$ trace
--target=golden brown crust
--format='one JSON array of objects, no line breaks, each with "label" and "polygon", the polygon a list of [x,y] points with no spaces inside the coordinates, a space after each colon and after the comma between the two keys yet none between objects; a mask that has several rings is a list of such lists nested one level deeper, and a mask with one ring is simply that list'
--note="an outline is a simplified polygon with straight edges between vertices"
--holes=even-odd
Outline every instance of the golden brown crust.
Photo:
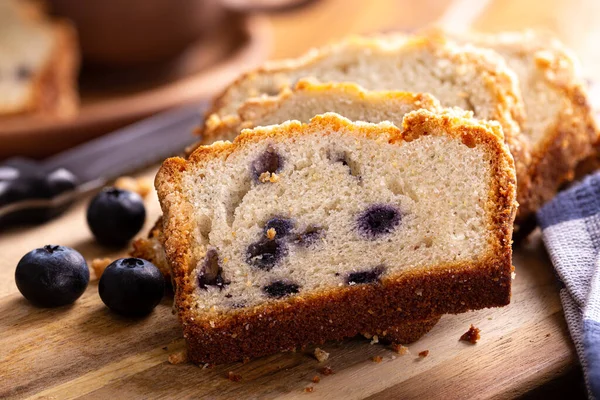
[{"label": "golden brown crust", "polygon": [[139,238],[132,242],[132,247],[133,247],[129,254],[133,257],[141,258],[152,262],[160,271],[167,280],[171,277],[171,272],[164,253],[162,223],[162,215],[155,223],[148,234],[147,238]]},{"label": "golden brown crust", "polygon": [[530,193],[523,205],[524,209],[521,216],[526,217],[532,214],[555,195],[562,185],[573,180],[578,165],[594,153],[594,145],[599,139],[600,133],[594,119],[592,110],[582,83],[573,76],[571,81],[562,83],[553,82],[556,88],[564,94],[563,104],[552,128],[547,131],[545,140],[532,151],[532,161],[529,169],[532,182]]},{"label": "golden brown crust", "polygon": [[[533,75],[521,83],[524,91],[529,86],[546,87],[549,95],[551,91],[559,94],[562,101],[557,114],[548,122],[552,125],[542,133],[543,139],[537,143],[531,143],[529,149],[531,156],[527,169],[531,182],[528,192],[519,197],[520,206],[517,221],[520,237],[536,225],[531,223],[534,213],[546,202],[552,198],[564,183],[572,180],[576,166],[593,152],[592,146],[599,138],[599,132],[594,120],[575,57],[554,37],[545,33],[526,30],[519,32],[507,32],[496,34],[480,34],[473,32],[456,38],[462,42],[472,42],[481,47],[489,47],[501,53],[507,53],[532,63],[526,67],[530,69]],[[516,160],[519,156],[513,153]]]},{"label": "golden brown crust", "polygon": [[[511,274],[511,240],[513,220],[516,211],[514,166],[512,158],[503,143],[499,126],[456,117],[449,113],[438,115],[422,110],[408,114],[401,130],[390,124],[355,124],[334,114],[317,115],[307,126],[295,121],[278,126],[245,131],[231,143],[218,142],[211,146],[199,147],[187,161],[177,157],[166,160],[156,177],[156,185],[164,215],[165,248],[176,286],[175,306],[184,329],[190,360],[194,362],[221,363],[283,351],[307,344],[353,336],[361,332],[372,332],[383,327],[401,326],[409,322],[428,320],[445,313],[458,313],[474,309],[506,305],[510,300]],[[490,156],[493,184],[490,190],[490,200],[486,204],[491,232],[489,252],[477,262],[459,263],[412,270],[383,280],[380,284],[341,287],[317,293],[296,296],[247,309],[225,313],[208,312],[200,314],[192,310],[191,298],[194,288],[190,273],[197,263],[192,250],[194,239],[193,209],[184,197],[181,182],[182,173],[192,164],[200,165],[213,158],[225,157],[240,146],[269,138],[293,137],[315,128],[325,134],[330,130],[346,130],[357,136],[375,138],[384,133],[389,135],[390,144],[410,141],[424,135],[441,134],[440,126],[446,130],[446,135],[460,139],[467,146],[483,145]]]}]

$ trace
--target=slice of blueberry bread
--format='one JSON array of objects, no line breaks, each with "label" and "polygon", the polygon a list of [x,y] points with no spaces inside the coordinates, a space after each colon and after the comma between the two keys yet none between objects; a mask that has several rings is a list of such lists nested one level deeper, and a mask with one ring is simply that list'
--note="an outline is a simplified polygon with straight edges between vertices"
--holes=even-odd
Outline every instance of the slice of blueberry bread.
[{"label": "slice of blueberry bread", "polygon": [[163,212],[165,249],[176,287],[175,306],[183,326],[190,359],[195,362],[221,363],[253,357],[401,325],[406,322],[427,320],[443,314],[504,305],[510,301],[512,224],[516,210],[514,164],[497,123],[476,121],[449,110],[440,114],[420,109],[406,115],[400,129],[391,123],[371,124],[351,121],[331,112],[314,118],[308,124],[292,121],[279,125],[243,131],[233,142],[220,142],[199,148],[186,160],[174,157],[164,162],[155,181]]},{"label": "slice of blueberry bread", "polygon": [[243,129],[278,124],[290,120],[296,120],[307,123],[315,115],[331,112],[337,113],[353,121],[376,122],[388,121],[400,125],[405,114],[420,109],[426,109],[432,111],[438,111],[442,110],[440,103],[436,98],[427,93],[417,93],[397,91],[372,91],[366,90],[355,83],[341,82],[323,83],[310,79],[300,79],[293,88],[285,88],[277,96],[259,97],[250,98],[239,107],[236,113],[222,119],[215,118],[207,120],[205,131],[206,137],[217,137],[223,140],[233,140]]},{"label": "slice of blueberry bread", "polygon": [[[316,115],[328,112],[335,112],[353,121],[377,122],[388,121],[401,125],[404,115],[412,111],[423,109],[434,111],[442,110],[438,100],[428,94],[418,94],[405,92],[383,91],[377,92],[367,91],[353,83],[335,83],[321,84],[307,80],[300,80],[293,90],[285,90],[277,96],[251,99],[241,106],[237,114],[217,123],[208,121],[206,129],[213,136],[233,140],[243,129],[282,123],[289,120],[296,120],[307,122]],[[147,238],[137,239],[133,244],[132,256],[147,259],[159,267],[165,276],[170,276],[161,241],[162,235],[161,222],[157,221]]]},{"label": "slice of blueberry bread", "polygon": [[478,46],[493,49],[505,59],[507,64],[518,76],[525,107],[526,118],[521,125],[522,137],[527,141],[531,156],[528,174],[531,180],[531,186],[528,194],[519,199],[519,214],[525,217],[531,215],[545,203],[552,198],[564,183],[573,179],[576,166],[593,152],[593,145],[598,139],[598,131],[583,80],[580,73],[577,59],[556,38],[530,31],[486,34],[471,33],[456,39],[470,42]]},{"label": "slice of blueberry bread", "polygon": [[77,84],[77,76],[79,60],[75,30],[67,22],[51,20],[44,15],[38,4],[30,1],[1,0],[0,8],[0,116],[27,113],[42,113],[63,116],[67,116],[75,113],[78,103]]},{"label": "slice of blueberry bread", "polygon": [[506,64],[502,57],[490,50],[459,44],[440,35],[408,36],[395,34],[376,37],[353,37],[339,43],[312,51],[297,59],[272,62],[257,70],[247,73],[231,85],[215,100],[213,108],[207,119],[207,130],[201,130],[203,144],[222,138],[209,127],[222,121],[228,123],[235,119],[239,109],[249,98],[278,94],[282,89],[293,86],[300,79],[313,78],[321,82],[354,82],[369,90],[398,90],[419,93],[429,93],[436,97],[444,107],[459,107],[473,112],[476,118],[497,121],[501,124],[506,141],[515,160],[517,175],[519,202],[528,193],[529,181],[528,169],[530,153],[520,135],[520,123],[524,120],[523,105],[516,75]]}]

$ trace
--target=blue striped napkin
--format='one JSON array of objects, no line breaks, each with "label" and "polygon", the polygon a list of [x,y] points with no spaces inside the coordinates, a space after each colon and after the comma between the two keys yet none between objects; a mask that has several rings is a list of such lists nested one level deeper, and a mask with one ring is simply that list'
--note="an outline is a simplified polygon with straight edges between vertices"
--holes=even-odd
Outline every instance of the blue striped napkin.
[{"label": "blue striped napkin", "polygon": [[589,396],[593,399],[600,399],[600,218],[600,173],[596,173],[575,186],[559,194],[539,211],[537,217],[542,230],[543,239],[561,284],[560,296],[570,333],[575,345],[583,370]]}]

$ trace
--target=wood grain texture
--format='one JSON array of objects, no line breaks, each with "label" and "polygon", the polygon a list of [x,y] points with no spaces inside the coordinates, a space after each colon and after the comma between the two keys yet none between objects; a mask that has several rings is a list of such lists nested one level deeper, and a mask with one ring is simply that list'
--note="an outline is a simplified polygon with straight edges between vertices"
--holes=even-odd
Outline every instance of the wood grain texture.
[{"label": "wood grain texture", "polygon": [[[321,347],[332,354],[326,363],[318,363],[311,355],[312,347],[302,352],[277,354],[244,364],[239,363],[204,369],[190,364],[170,365],[168,356],[184,349],[181,331],[172,313],[168,296],[148,318],[128,319],[114,315],[103,305],[97,293],[97,282],[92,282],[83,297],[71,306],[54,309],[39,309],[30,305],[18,294],[14,282],[14,269],[21,256],[31,249],[49,243],[59,243],[77,248],[89,260],[100,256],[118,257],[124,250],[110,252],[95,244],[85,224],[84,211],[88,200],[82,200],[63,217],[39,227],[14,229],[0,234],[0,333],[0,398],[93,399],[120,398],[285,398],[337,398],[352,399],[375,398],[503,398],[517,396],[576,367],[576,357],[568,335],[551,266],[537,234],[529,244],[517,248],[514,261],[517,271],[511,304],[507,307],[446,316],[421,341],[409,346],[411,354],[400,356],[382,344],[370,345],[368,339],[355,338]],[[475,346],[457,340],[472,322],[482,330],[482,338]],[[146,201],[148,212],[148,228],[160,211],[153,193]],[[311,380],[323,365],[331,365],[335,375],[321,377],[321,382],[315,385]],[[230,370],[242,376],[241,382],[230,382],[225,376]],[[422,360],[416,354],[426,348],[430,355]],[[374,356],[382,356],[382,363],[376,363],[370,359]],[[155,171],[153,167],[142,175],[152,177]],[[305,393],[304,388],[313,386],[314,393]]]},{"label": "wood grain texture", "polygon": [[[537,233],[530,242],[515,249],[516,276],[511,304],[507,307],[444,317],[422,340],[410,346],[411,354],[400,356],[384,346],[357,338],[321,346],[332,355],[326,363],[320,364],[310,355],[310,348],[303,352],[279,354],[249,362],[204,369],[189,364],[170,365],[167,356],[184,349],[180,328],[170,310],[170,301],[167,297],[148,318],[134,320],[115,316],[104,307],[97,294],[97,283],[92,282],[85,295],[72,306],[51,310],[34,308],[21,298],[14,283],[14,269],[21,256],[32,249],[50,243],[58,243],[77,248],[89,261],[96,257],[117,257],[125,252],[104,249],[94,242],[85,223],[85,208],[89,199],[83,199],[65,215],[42,226],[0,231],[0,398],[91,399],[122,398],[322,398],[336,399],[459,398],[509,398],[518,396],[578,367],[576,356],[567,331],[551,266]],[[324,0],[311,7],[271,18],[276,33],[273,57],[295,56],[310,47],[336,39],[347,34],[395,28],[412,29],[437,18],[438,10],[449,2],[431,0],[410,4],[389,0],[366,2],[356,0]],[[480,24],[491,29],[528,27],[527,19],[518,20],[513,15],[520,6],[501,7],[501,3],[524,4],[515,0],[494,0]],[[474,346],[457,340],[472,323],[482,329],[482,339]],[[153,194],[146,202],[148,210],[147,231],[159,213],[158,204]],[[311,380],[323,365],[331,365],[336,374],[322,377],[316,385]],[[242,376],[241,382],[231,382],[224,377],[230,370]],[[541,9],[540,0],[534,0],[526,10]],[[426,348],[431,352],[423,360],[416,355]],[[141,174],[153,178],[156,167]],[[375,364],[370,358],[377,355],[384,359]],[[304,393],[305,387],[314,387],[314,393]],[[545,7],[543,19],[551,7]]]}]

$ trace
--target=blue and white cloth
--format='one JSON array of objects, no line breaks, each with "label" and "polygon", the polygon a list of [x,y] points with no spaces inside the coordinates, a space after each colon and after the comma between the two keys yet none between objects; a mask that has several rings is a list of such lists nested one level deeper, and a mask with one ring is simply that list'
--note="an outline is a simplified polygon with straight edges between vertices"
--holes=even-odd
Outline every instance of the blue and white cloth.
[{"label": "blue and white cloth", "polygon": [[563,285],[560,294],[566,320],[582,366],[590,399],[600,399],[600,173],[596,173],[575,186],[559,194],[539,211],[537,217],[542,230],[543,239],[557,274]]}]

